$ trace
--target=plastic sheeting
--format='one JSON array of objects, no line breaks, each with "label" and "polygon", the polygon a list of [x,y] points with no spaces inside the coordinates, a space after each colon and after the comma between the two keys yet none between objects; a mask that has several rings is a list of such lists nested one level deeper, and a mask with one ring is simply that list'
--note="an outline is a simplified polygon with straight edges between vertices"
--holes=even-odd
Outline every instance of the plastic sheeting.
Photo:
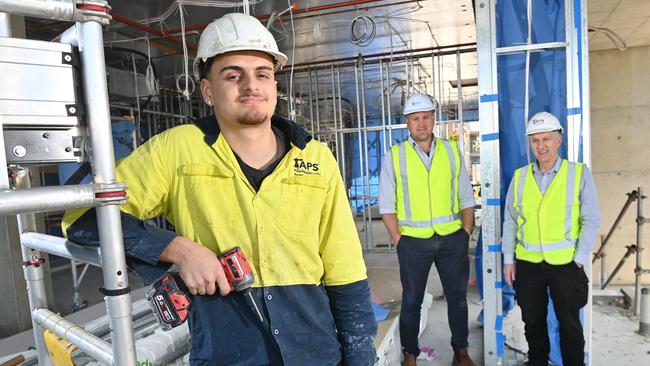
[{"label": "plastic sheeting", "polygon": [[[508,187],[515,169],[528,163],[527,150],[528,144],[525,132],[525,125],[529,117],[540,111],[548,111],[557,116],[566,132],[567,102],[567,87],[566,52],[564,48],[539,52],[531,52],[529,60],[529,72],[526,74],[526,54],[522,53],[497,56],[499,95],[499,127],[501,182],[501,201],[502,217]],[[565,42],[565,0],[536,0],[531,2],[532,6],[531,27],[531,43]],[[506,0],[496,2],[497,47],[526,45],[528,36],[527,1]],[[550,302],[548,319],[551,348],[550,361],[557,366],[562,364],[559,346],[559,337],[557,321]],[[512,304],[512,291],[504,287],[504,313],[506,304]],[[567,142],[565,133],[559,153],[562,158],[567,158]],[[526,78],[528,78],[528,115],[525,115],[525,100]],[[577,13],[579,14],[580,1],[574,1]],[[530,159],[535,160],[531,150]]]}]

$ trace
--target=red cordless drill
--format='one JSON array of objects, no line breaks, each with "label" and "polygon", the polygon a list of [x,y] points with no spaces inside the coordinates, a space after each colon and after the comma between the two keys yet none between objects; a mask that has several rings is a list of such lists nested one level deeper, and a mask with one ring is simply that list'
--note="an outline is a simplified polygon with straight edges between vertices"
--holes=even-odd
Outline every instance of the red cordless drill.
[{"label": "red cordless drill", "polygon": [[[169,330],[182,324],[186,321],[191,302],[188,289],[177,272],[169,272],[152,284],[152,288],[147,292],[146,297],[151,304],[163,330]],[[245,296],[251,307],[263,324],[264,319],[251,293],[250,289],[254,282],[254,275],[244,254],[239,247],[234,247],[220,254],[218,258],[221,264],[231,289],[240,293]]]},{"label": "red cordless drill", "polygon": [[240,293],[246,297],[252,310],[256,313],[262,323],[265,321],[251,293],[250,287],[251,288],[255,281],[254,276],[246,257],[241,249],[237,246],[221,253],[218,258],[222,266],[227,279],[232,289]]}]

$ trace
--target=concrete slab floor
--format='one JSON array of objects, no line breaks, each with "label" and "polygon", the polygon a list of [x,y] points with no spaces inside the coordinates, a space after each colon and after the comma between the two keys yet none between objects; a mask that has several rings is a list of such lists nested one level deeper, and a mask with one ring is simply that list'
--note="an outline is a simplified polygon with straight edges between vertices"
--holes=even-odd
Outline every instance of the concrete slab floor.
[{"label": "concrete slab floor", "polygon": [[[593,305],[592,312],[593,331],[592,336],[592,365],[614,365],[619,366],[650,365],[650,338],[637,333],[639,325],[639,319],[630,315],[630,311],[617,306],[615,301],[607,302],[602,301]],[[428,292],[435,297],[428,315],[428,324],[420,339],[421,345],[436,348],[436,357],[431,360],[418,360],[418,366],[427,366],[450,365],[452,360],[446,305],[437,273],[434,267],[429,275],[430,281]],[[401,300],[401,290],[396,253],[364,253],[370,279],[370,284],[376,301],[398,304],[391,308],[391,319],[380,323],[379,337],[383,337],[391,320],[399,313],[399,304]],[[484,365],[483,356],[483,327],[475,320],[481,309],[481,304],[476,286],[470,284],[468,292],[469,332],[470,355],[477,365]],[[519,308],[515,308],[509,317],[510,326],[519,331],[513,331],[511,337],[520,339],[510,339],[507,344],[520,344],[525,342]],[[507,348],[504,365],[509,366],[524,365],[524,355]]]}]

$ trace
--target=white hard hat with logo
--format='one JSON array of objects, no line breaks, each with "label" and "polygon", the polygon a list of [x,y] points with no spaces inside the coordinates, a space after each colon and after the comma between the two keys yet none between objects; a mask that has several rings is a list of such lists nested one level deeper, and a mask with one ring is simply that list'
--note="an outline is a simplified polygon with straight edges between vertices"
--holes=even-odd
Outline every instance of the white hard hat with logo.
[{"label": "white hard hat with logo", "polygon": [[274,60],[276,70],[284,66],[287,61],[287,56],[279,51],[277,44],[273,36],[259,20],[252,16],[240,13],[229,13],[215,20],[205,28],[200,38],[197,53],[193,65],[193,71],[196,79],[200,81],[200,63],[205,62],[211,57],[233,51],[257,51],[264,52],[272,56]]},{"label": "white hard hat with logo", "polygon": [[540,112],[533,115],[528,122],[526,130],[526,134],[530,135],[543,132],[560,131],[558,132],[563,133],[563,129],[558,119],[552,114],[548,112]]},{"label": "white hard hat with logo", "polygon": [[414,94],[406,100],[403,112],[404,115],[408,115],[412,113],[428,111],[435,111],[435,105],[432,99],[429,95],[425,94]]}]

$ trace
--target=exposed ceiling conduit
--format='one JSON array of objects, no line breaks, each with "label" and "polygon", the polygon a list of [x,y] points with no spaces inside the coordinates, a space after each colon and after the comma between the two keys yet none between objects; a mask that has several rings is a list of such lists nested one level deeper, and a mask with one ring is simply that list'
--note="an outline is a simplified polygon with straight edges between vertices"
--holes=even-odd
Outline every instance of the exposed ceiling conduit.
[{"label": "exposed ceiling conduit", "polygon": [[[292,11],[293,15],[318,12],[345,7],[352,7],[369,3],[379,2],[384,0],[357,0],[353,1],[348,1],[304,8],[299,8]],[[300,17],[294,17],[294,20],[303,19],[315,16],[320,16],[348,12],[358,10],[356,8],[346,10],[312,15]],[[188,25],[184,28],[186,32],[195,31],[199,31],[203,29],[209,24],[206,23],[200,24]],[[362,8],[365,9],[376,8],[396,5],[413,2],[417,2],[417,0],[411,0],[409,1],[404,1],[397,3],[388,3]],[[172,29],[165,30],[161,32],[166,35],[176,34],[181,32],[181,28],[174,28]],[[273,13],[255,16],[261,21],[266,20],[271,17]],[[297,3],[293,3],[294,8]]]},{"label": "exposed ceiling conduit", "polygon": [[[153,34],[182,46],[183,43],[181,39],[170,34],[166,34],[163,32],[134,20],[115,13],[114,11],[110,13],[114,20],[130,26],[134,28],[139,29],[148,33]],[[191,42],[186,42],[188,48],[195,51],[197,49],[197,45]]]}]

